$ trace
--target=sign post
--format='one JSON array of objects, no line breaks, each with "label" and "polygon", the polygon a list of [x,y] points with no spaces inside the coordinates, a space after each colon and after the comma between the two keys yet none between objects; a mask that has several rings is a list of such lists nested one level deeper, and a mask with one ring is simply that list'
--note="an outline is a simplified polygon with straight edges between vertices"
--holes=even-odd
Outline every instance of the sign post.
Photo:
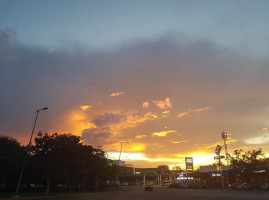
[{"label": "sign post", "polygon": [[224,190],[224,185],[222,172],[221,159],[225,157],[225,156],[220,155],[220,152],[222,148],[220,145],[217,145],[215,149],[215,153],[217,154],[216,158],[215,156],[214,159],[218,159],[218,164],[217,162],[216,170],[221,173],[221,179],[222,187]]}]

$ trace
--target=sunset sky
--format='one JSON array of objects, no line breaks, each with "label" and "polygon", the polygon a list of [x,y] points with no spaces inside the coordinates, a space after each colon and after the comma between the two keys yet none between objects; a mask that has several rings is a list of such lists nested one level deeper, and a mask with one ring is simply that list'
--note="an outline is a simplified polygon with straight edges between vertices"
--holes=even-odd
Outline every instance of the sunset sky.
[{"label": "sunset sky", "polygon": [[63,0],[52,1],[28,0],[19,1],[11,0],[0,0],[0,134],[14,137],[24,145],[29,139],[35,116],[34,111],[45,106],[50,109],[40,112],[36,130],[49,133],[71,133],[82,137],[84,143],[99,147],[108,152],[110,158],[118,160],[121,142],[129,142],[123,144],[121,159],[136,167],[155,167],[160,164],[173,165],[183,165],[185,156],[193,156],[195,166],[214,163],[214,150],[217,144],[223,144],[220,132],[228,132],[228,152],[241,148],[248,150],[262,148],[269,156],[269,11],[269,1],[235,0],[206,1],[186,0],[153,0],[110,0],[79,0],[75,1]]}]

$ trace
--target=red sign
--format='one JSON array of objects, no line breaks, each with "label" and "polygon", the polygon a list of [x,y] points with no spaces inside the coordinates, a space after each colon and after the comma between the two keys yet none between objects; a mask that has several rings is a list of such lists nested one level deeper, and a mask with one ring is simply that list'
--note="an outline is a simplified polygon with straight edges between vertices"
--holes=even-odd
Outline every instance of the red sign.
[{"label": "red sign", "polygon": [[217,145],[215,149],[215,153],[218,155],[219,155],[222,148],[220,145]]}]

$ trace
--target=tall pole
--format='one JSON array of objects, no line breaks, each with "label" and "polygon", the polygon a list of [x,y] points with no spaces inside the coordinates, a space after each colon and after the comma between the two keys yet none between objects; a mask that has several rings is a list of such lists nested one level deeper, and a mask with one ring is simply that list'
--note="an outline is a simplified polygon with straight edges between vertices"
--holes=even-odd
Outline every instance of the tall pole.
[{"label": "tall pole", "polygon": [[36,115],[34,123],[31,134],[29,142],[26,148],[26,153],[25,157],[23,161],[22,168],[18,182],[16,190],[15,197],[18,197],[20,185],[21,185],[21,182],[23,175],[25,164],[26,164],[27,156],[28,155],[30,151],[30,147],[31,145],[32,139],[36,124],[39,112],[42,110],[46,110],[49,108],[45,107],[43,108],[38,110],[33,113],[36,113]]},{"label": "tall pole", "polygon": [[224,189],[223,175],[222,171],[221,158],[219,155],[219,164],[221,175],[221,176],[222,189]]},{"label": "tall pole", "polygon": [[123,142],[121,142],[120,154],[119,154],[118,167],[120,164],[120,159],[121,155],[122,147]]},{"label": "tall pole", "polygon": [[227,163],[227,167],[229,165],[229,161],[227,155],[228,157],[227,144],[226,142],[228,135],[226,132],[222,132],[221,135],[224,141],[225,153],[225,158]]},{"label": "tall pole", "polygon": [[128,141],[126,142],[121,142],[120,154],[119,155],[118,165],[116,173],[116,181],[120,180],[119,179],[119,171],[120,161],[122,149],[123,143],[130,143]]}]

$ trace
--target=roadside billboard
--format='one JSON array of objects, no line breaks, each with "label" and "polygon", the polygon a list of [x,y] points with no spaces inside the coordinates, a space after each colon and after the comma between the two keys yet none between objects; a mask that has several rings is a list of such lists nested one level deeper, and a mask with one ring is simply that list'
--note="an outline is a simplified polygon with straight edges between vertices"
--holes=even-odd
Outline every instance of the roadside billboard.
[{"label": "roadside billboard", "polygon": [[189,172],[193,172],[193,158],[191,157],[185,157],[186,171]]}]

